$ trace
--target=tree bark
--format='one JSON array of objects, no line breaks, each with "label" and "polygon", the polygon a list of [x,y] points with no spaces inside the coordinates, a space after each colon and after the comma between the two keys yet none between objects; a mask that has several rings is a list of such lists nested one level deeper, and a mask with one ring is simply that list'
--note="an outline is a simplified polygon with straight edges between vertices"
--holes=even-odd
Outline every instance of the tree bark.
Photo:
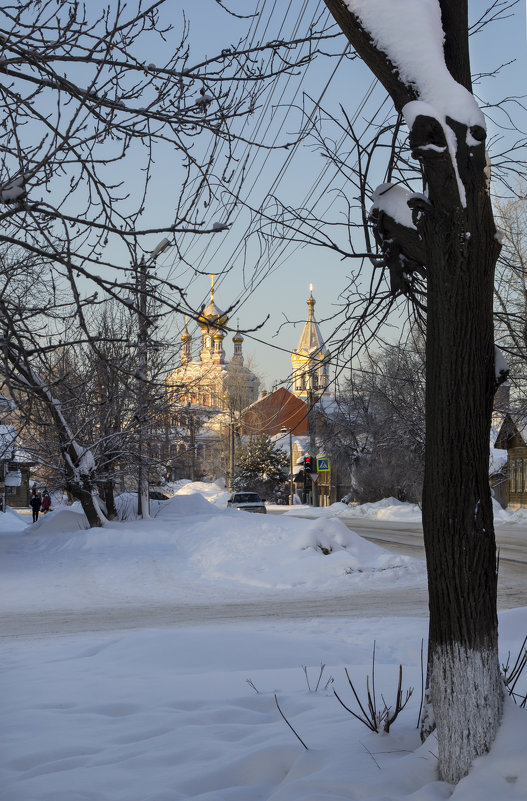
[{"label": "tree bark", "polygon": [[448,158],[430,167],[423,158],[424,174],[431,176],[429,191],[431,209],[420,225],[427,255],[426,432],[425,477],[423,491],[423,527],[427,560],[430,616],[428,667],[430,692],[438,733],[441,777],[455,782],[467,773],[474,757],[489,750],[496,733],[501,714],[502,696],[497,646],[497,569],[492,507],[488,474],[491,409],[495,389],[492,308],[494,268],[499,251],[483,169],[475,153],[463,165],[462,131],[458,131],[458,159],[460,170],[465,172],[466,208],[453,201],[457,193],[456,180]]},{"label": "tree bark", "polygon": [[[455,783],[467,773],[474,758],[490,750],[501,717],[502,695],[497,645],[497,569],[492,507],[488,474],[491,413],[495,385],[492,307],[494,270],[499,250],[485,174],[484,129],[468,128],[455,120],[446,120],[458,143],[454,162],[446,145],[442,124],[433,117],[417,116],[412,126],[410,143],[414,156],[421,161],[431,207],[420,214],[417,227],[423,241],[427,283],[426,409],[426,449],[423,497],[423,526],[427,563],[430,613],[428,680],[439,745],[439,770],[442,779]],[[356,50],[388,90],[398,110],[416,95],[398,79],[397,70],[387,73],[388,58],[375,45],[342,0],[324,0]],[[445,61],[454,78],[470,89],[466,0],[440,0],[445,38]],[[462,183],[466,199],[459,194]]]}]

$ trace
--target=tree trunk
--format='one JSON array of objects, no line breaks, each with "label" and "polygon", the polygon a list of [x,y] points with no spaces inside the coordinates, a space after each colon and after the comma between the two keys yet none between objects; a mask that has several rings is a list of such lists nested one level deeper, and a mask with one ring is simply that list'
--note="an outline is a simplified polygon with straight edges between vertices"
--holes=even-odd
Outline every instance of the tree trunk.
[{"label": "tree trunk", "polygon": [[67,490],[75,499],[80,501],[84,513],[88,521],[90,528],[97,527],[101,527],[104,523],[105,517],[100,507],[97,494],[94,490],[85,489],[77,483],[72,482],[68,482],[67,486]]},{"label": "tree trunk", "polygon": [[102,485],[103,495],[106,507],[106,517],[110,520],[114,520],[118,518],[118,514],[115,502],[114,487],[114,481],[108,478]]},{"label": "tree trunk", "polygon": [[[455,120],[420,114],[411,123],[410,144],[414,157],[420,160],[430,201],[413,220],[423,241],[427,281],[426,395],[426,448],[423,499],[423,526],[427,563],[430,613],[428,668],[428,682],[439,742],[439,770],[442,779],[455,783],[467,773],[475,757],[489,751],[499,724],[503,700],[497,648],[497,570],[492,508],[488,473],[491,414],[495,382],[492,307],[494,270],[499,250],[486,181],[485,131],[477,123],[470,128]],[[361,57],[383,83],[399,110],[414,97],[414,87],[405,85],[386,56],[343,0],[324,0]],[[440,0],[445,38],[445,60],[453,78],[470,90],[466,0]]]},{"label": "tree trunk", "polygon": [[484,189],[470,193],[466,210],[436,207],[422,226],[427,248],[426,460],[423,496],[423,526],[427,559],[430,615],[428,678],[438,735],[441,778],[455,782],[468,772],[473,758],[489,750],[499,724],[502,696],[497,647],[497,566],[488,470],[491,411],[495,386],[492,311],[493,273],[498,251],[488,197]]}]

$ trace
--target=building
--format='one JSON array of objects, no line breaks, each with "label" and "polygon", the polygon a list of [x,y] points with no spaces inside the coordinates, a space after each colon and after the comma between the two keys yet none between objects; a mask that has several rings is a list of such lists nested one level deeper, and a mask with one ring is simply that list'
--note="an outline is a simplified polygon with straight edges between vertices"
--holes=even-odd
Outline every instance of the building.
[{"label": "building", "polygon": [[[289,454],[291,472],[293,476],[294,490],[302,499],[311,498],[313,487],[310,477],[304,478],[303,459],[306,454],[321,456],[317,443],[317,432],[321,418],[330,415],[334,403],[329,392],[329,366],[330,354],[322,335],[314,314],[315,300],[310,286],[310,294],[307,300],[308,312],[297,346],[291,353],[293,383],[292,390],[282,387],[264,395],[245,409],[242,414],[241,429],[242,435],[246,437],[265,434],[273,438],[275,443]],[[320,505],[327,505],[336,499],[337,488],[332,480],[330,471],[325,471],[316,477]],[[333,477],[337,466],[333,465]]]},{"label": "building", "polygon": [[510,414],[505,414],[494,444],[495,449],[504,449],[507,453],[507,462],[503,480],[503,497],[499,499],[503,506],[514,509],[527,508],[527,426],[519,422],[515,422]]},{"label": "building", "polygon": [[184,476],[194,478],[221,472],[228,462],[229,436],[243,409],[253,403],[258,395],[259,379],[244,363],[243,337],[238,329],[232,338],[233,352],[231,359],[227,359],[224,347],[228,317],[215,303],[213,277],[212,277],[209,304],[201,310],[198,321],[201,334],[198,357],[192,358],[193,339],[186,324],[181,340],[182,344],[180,364],[167,379],[167,390],[171,403],[171,412],[167,427],[168,469],[171,478]]},{"label": "building", "polygon": [[292,351],[291,357],[293,372],[293,391],[295,395],[307,400],[311,397],[313,401],[327,394],[329,385],[329,364],[330,354],[325,344],[315,317],[314,310],[316,301],[313,297],[311,284],[309,298],[307,299],[308,315],[296,349]]},{"label": "building", "polygon": [[14,426],[1,424],[0,429],[0,499],[1,511],[5,510],[7,506],[19,508],[28,506],[30,494],[29,483],[31,466],[35,464],[28,455],[20,449],[17,443],[17,432]]},{"label": "building", "polygon": [[241,424],[242,433],[247,436],[265,434],[272,437],[284,431],[291,432],[296,436],[308,436],[308,408],[306,402],[286,388],[280,387],[272,392],[264,394],[256,401],[244,409],[242,413]]}]

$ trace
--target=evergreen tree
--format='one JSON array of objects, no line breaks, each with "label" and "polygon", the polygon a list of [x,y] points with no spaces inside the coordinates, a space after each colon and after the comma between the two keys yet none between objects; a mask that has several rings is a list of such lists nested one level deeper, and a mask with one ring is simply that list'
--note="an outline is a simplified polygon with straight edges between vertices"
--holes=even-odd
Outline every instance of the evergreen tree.
[{"label": "evergreen tree", "polygon": [[261,435],[250,440],[246,447],[240,450],[236,468],[233,477],[232,486],[235,491],[250,488],[265,493],[269,491],[273,492],[279,484],[287,480],[287,467],[288,461],[287,454],[279,448],[274,446],[269,436]]}]

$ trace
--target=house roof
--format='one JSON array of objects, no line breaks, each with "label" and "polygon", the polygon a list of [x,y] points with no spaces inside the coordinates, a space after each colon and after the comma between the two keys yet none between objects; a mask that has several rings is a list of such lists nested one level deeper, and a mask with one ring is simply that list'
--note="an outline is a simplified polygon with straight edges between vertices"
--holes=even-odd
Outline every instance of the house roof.
[{"label": "house roof", "polygon": [[265,434],[272,436],[280,432],[284,428],[296,435],[306,435],[308,431],[308,410],[306,402],[295,395],[283,386],[273,392],[266,395],[245,408],[242,413],[242,422],[244,433]]},{"label": "house roof", "polygon": [[504,416],[498,429],[494,443],[494,447],[500,449],[507,449],[511,447],[515,438],[521,441],[517,444],[527,445],[527,425],[523,422],[515,421],[511,415],[507,412]]}]

